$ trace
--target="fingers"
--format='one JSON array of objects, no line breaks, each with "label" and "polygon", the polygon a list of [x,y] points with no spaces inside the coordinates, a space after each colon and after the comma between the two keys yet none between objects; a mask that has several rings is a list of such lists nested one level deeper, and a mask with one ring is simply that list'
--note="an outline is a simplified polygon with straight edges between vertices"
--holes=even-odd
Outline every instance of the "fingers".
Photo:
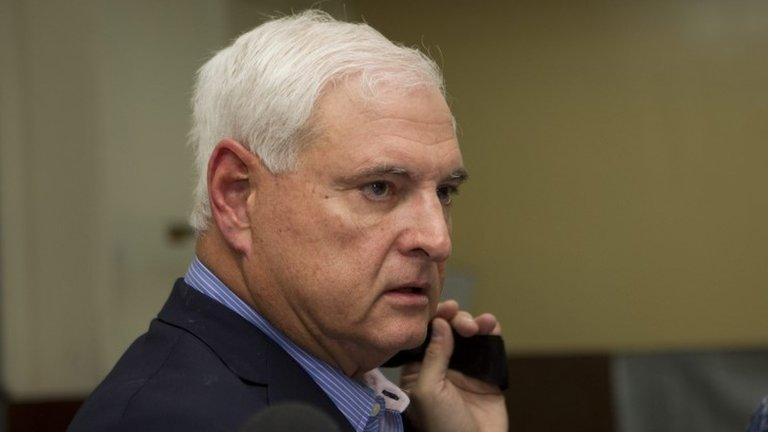
[{"label": "fingers", "polygon": [[[500,334],[501,329],[494,315],[489,313],[485,313],[475,318],[475,322],[477,323],[479,329],[478,334]],[[498,329],[499,333],[493,333],[497,326],[499,327]]]},{"label": "fingers", "polygon": [[475,318],[469,313],[465,311],[459,311],[450,321],[451,325],[461,336],[468,337],[480,334],[481,335],[492,334],[501,335],[501,330],[500,325],[492,314],[486,313]]},{"label": "fingers", "polygon": [[435,317],[439,317],[449,321],[454,317],[459,310],[459,305],[457,301],[451,299],[439,303]]},{"label": "fingers", "polygon": [[461,336],[468,337],[472,336],[478,333],[479,329],[478,323],[474,320],[471,314],[465,311],[459,311],[450,322],[452,327],[458,332]]},{"label": "fingers", "polygon": [[449,324],[445,319],[439,318],[435,318],[432,322],[432,332],[430,344],[428,346],[420,368],[418,381],[420,387],[425,388],[441,383],[445,378],[447,371],[450,357],[453,351],[454,342],[452,333]]},{"label": "fingers", "polygon": [[501,324],[499,323],[497,323],[493,330],[492,330],[490,334],[495,335],[501,335],[502,331]]},{"label": "fingers", "polygon": [[488,334],[501,335],[501,327],[494,315],[487,313],[480,315],[475,318],[467,311],[460,310],[459,304],[454,300],[448,300],[439,303],[435,317],[444,319],[449,322],[454,329],[461,335],[465,337],[470,337],[477,334]]},{"label": "fingers", "polygon": [[455,329],[458,334],[465,337],[470,337],[477,334],[501,335],[501,326],[493,314],[487,313],[474,317],[468,312],[460,310],[457,302],[450,300],[439,304],[436,316],[432,321],[432,330],[431,339],[422,361],[404,365],[401,371],[401,387],[409,392],[415,389],[424,389],[442,383],[448,373],[448,364],[454,348],[454,338],[451,328]]}]

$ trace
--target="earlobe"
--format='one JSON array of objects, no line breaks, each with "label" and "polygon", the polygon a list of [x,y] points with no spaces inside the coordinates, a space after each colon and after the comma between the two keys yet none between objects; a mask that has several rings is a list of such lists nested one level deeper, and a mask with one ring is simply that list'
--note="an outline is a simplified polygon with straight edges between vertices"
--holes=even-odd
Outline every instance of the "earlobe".
[{"label": "earlobe", "polygon": [[224,139],[217,144],[213,151],[209,160],[207,178],[212,219],[227,244],[237,252],[244,254],[249,254],[251,247],[251,226],[248,213],[248,201],[255,185],[253,177],[254,155],[241,144],[231,139]]}]

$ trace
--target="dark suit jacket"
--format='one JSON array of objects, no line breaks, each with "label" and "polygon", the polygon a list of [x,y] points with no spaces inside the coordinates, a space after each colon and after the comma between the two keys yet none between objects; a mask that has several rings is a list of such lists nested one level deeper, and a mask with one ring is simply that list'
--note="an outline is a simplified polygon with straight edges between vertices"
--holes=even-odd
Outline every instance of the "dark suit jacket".
[{"label": "dark suit jacket", "polygon": [[152,321],[148,331],[134,342],[105,379],[96,389],[80,409],[68,430],[72,432],[110,431],[236,431],[255,413],[272,404],[291,401],[309,404],[328,415],[345,431],[352,431],[349,422],[305,371],[284,351],[250,323],[226,307],[185,284],[180,278],[158,317]]}]

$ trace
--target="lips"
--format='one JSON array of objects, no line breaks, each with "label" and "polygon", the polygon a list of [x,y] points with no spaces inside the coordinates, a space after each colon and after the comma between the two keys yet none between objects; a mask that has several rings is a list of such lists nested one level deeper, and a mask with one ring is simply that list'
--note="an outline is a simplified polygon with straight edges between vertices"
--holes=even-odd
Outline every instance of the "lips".
[{"label": "lips", "polygon": [[408,294],[415,294],[428,295],[430,291],[431,284],[427,282],[415,281],[411,281],[404,283],[400,284],[387,290],[387,292],[396,292]]},{"label": "lips", "polygon": [[409,307],[422,307],[429,304],[429,294],[431,286],[427,283],[410,282],[391,288],[384,293],[385,297],[398,306]]}]

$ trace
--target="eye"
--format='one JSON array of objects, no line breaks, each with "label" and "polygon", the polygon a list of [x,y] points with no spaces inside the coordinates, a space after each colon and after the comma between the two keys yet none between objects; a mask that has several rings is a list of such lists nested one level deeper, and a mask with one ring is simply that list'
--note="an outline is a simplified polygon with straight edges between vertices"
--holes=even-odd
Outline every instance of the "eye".
[{"label": "eye", "polygon": [[442,204],[447,206],[452,203],[453,196],[458,195],[458,187],[451,185],[443,185],[437,188],[437,195]]},{"label": "eye", "polygon": [[393,186],[389,182],[383,181],[376,181],[367,184],[362,187],[362,191],[365,196],[370,199],[375,201],[379,201],[384,200],[389,197],[392,193]]}]

